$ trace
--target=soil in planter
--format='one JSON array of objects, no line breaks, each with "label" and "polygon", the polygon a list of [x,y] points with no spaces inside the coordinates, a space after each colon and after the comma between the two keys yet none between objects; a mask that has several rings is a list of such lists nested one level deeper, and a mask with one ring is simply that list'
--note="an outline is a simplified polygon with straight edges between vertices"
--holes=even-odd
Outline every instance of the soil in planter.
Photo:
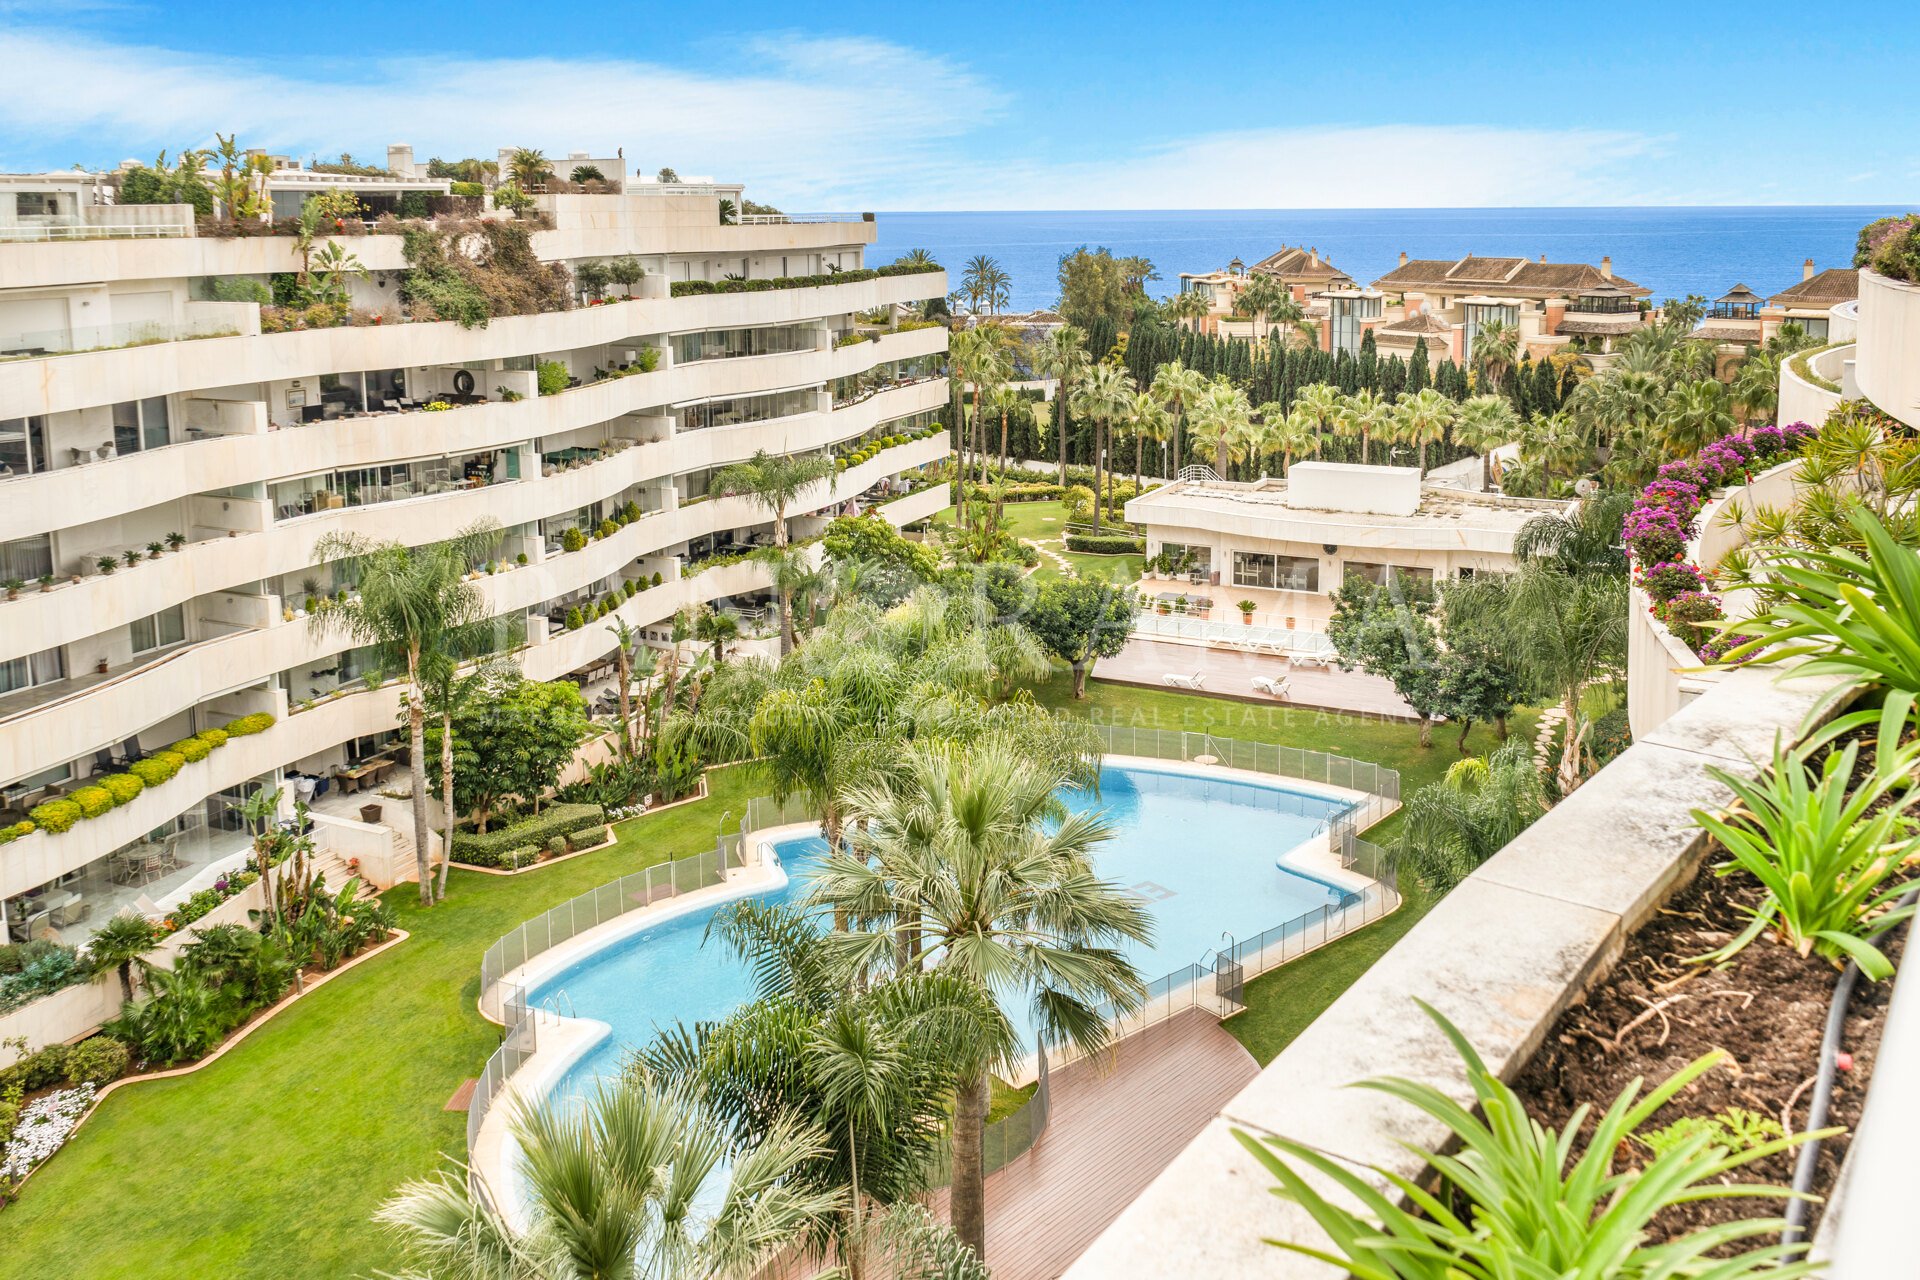
[{"label": "soil in planter", "polygon": [[[1563,1126],[1582,1102],[1602,1111],[1636,1076],[1654,1084],[1716,1048],[1730,1054],[1733,1061],[1705,1074],[1648,1122],[1655,1130],[1686,1116],[1709,1117],[1733,1107],[1758,1112],[1780,1124],[1791,1100],[1787,1132],[1804,1132],[1826,1015],[1839,969],[1817,957],[1803,958],[1766,936],[1751,944],[1724,970],[1685,962],[1736,937],[1763,896],[1759,884],[1743,871],[1720,877],[1706,869],[1630,940],[1618,966],[1586,1000],[1563,1015],[1514,1085],[1533,1115],[1550,1128]],[[1892,983],[1857,983],[1842,1040],[1854,1068],[1838,1075],[1827,1125],[1851,1128],[1858,1120],[1882,1033]],[[1782,1199],[1739,1198],[1698,1202],[1670,1209],[1654,1222],[1654,1244],[1721,1223],[1783,1214]],[[1739,1169],[1728,1181],[1788,1185],[1797,1151],[1789,1150]],[[1813,1192],[1823,1196],[1831,1189],[1847,1149],[1847,1133],[1823,1142]],[[1882,940],[1897,963],[1897,938]],[[1630,1145],[1626,1159],[1648,1154]]]}]

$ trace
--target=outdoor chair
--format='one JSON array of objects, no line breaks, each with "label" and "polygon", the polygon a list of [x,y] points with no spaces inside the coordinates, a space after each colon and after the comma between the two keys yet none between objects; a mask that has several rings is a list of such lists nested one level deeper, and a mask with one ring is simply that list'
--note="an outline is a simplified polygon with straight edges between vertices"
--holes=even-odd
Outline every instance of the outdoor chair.
[{"label": "outdoor chair", "polygon": [[1203,689],[1204,673],[1199,670],[1191,675],[1184,675],[1176,673],[1167,673],[1162,676],[1165,684],[1171,687],[1199,690]]},{"label": "outdoor chair", "polygon": [[1289,678],[1254,677],[1251,682],[1253,689],[1279,699],[1285,699],[1289,697],[1290,682]]}]

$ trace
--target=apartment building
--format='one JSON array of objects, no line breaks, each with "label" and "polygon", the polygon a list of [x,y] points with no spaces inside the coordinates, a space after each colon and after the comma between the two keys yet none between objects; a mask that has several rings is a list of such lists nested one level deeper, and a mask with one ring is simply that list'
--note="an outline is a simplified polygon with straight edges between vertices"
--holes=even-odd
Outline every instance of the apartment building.
[{"label": "apartment building", "polygon": [[1482,326],[1497,321],[1518,332],[1522,349],[1542,357],[1577,341],[1596,355],[1611,351],[1615,343],[1647,323],[1640,304],[1652,291],[1614,273],[1610,255],[1598,264],[1549,262],[1544,254],[1537,259],[1467,255],[1457,260],[1411,260],[1403,252],[1395,268],[1373,282],[1368,290],[1344,294],[1355,313],[1355,333],[1372,327],[1381,353],[1409,354],[1416,342],[1425,340],[1431,360],[1451,359],[1462,365],[1472,360],[1474,339]]},{"label": "apartment building", "polygon": [[1195,323],[1201,330],[1226,338],[1265,339],[1268,326],[1264,318],[1235,315],[1239,295],[1255,277],[1266,277],[1280,284],[1292,300],[1301,305],[1308,321],[1323,322],[1328,311],[1321,297],[1324,291],[1352,288],[1354,280],[1312,247],[1283,246],[1249,267],[1236,257],[1224,269],[1205,273],[1180,273],[1180,293],[1199,293],[1209,301],[1209,311]]},{"label": "apartment building", "polygon": [[[248,839],[231,807],[261,783],[337,797],[392,746],[400,693],[345,636],[310,626],[309,610],[354,584],[315,548],[333,533],[423,545],[486,518],[501,527],[500,546],[474,577],[529,678],[591,678],[606,672],[615,643],[598,606],[656,639],[678,609],[707,604],[753,616],[771,587],[763,564],[729,554],[770,540],[771,516],[744,497],[707,497],[713,471],[756,452],[854,454],[883,439],[901,438],[808,490],[788,511],[793,536],[806,539],[836,514],[873,507],[903,525],[945,506],[944,487],[914,489],[905,479],[947,456],[944,410],[946,329],[864,325],[868,340],[842,344],[862,314],[946,295],[942,271],[867,272],[874,222],[755,217],[748,226],[722,222],[739,185],[630,179],[600,159],[610,192],[537,196],[531,246],[543,264],[618,263],[644,272],[628,285],[569,290],[569,305],[472,324],[412,319],[400,227],[389,221],[335,229],[363,273],[341,273],[350,304],[316,320],[261,301],[303,262],[291,235],[223,233],[182,206],[114,206],[106,175],[0,175],[0,582],[0,940],[28,933],[77,941],[123,906],[161,912],[240,863]],[[23,822],[34,807],[189,736],[237,722],[243,730],[165,779],[60,831]],[[318,837],[403,874],[407,858],[378,856],[403,830],[344,818],[323,822]],[[322,175],[291,167],[275,176],[280,190],[334,190]],[[404,154],[394,182],[411,190],[431,185]]]}]

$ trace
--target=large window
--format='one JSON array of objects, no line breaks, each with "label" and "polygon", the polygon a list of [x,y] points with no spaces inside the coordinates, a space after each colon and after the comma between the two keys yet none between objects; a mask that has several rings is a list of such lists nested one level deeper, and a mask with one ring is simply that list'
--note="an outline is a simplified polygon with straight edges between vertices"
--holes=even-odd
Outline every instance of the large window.
[{"label": "large window", "polygon": [[680,431],[729,426],[811,412],[817,405],[817,393],[811,388],[760,395],[718,399],[681,407]]},{"label": "large window", "polygon": [[1365,321],[1379,319],[1382,314],[1383,298],[1377,295],[1364,295],[1356,297],[1328,297],[1332,349],[1337,352],[1343,350],[1357,355],[1362,347],[1365,330]]},{"label": "large window", "polygon": [[169,412],[165,397],[152,397],[142,400],[116,403],[111,407],[116,455],[127,456],[142,450],[165,446],[169,441]]},{"label": "large window", "polygon": [[1802,318],[1796,317],[1789,321],[1802,327],[1807,337],[1823,342],[1827,341],[1830,336],[1830,321],[1827,317],[1813,318]]},{"label": "large window", "polygon": [[808,327],[789,326],[775,328],[733,329],[674,335],[671,340],[674,364],[816,349],[816,331]]},{"label": "large window", "polygon": [[520,478],[518,450],[506,450],[437,457],[338,471],[275,482],[268,487],[277,518],[284,520],[324,510],[371,505],[473,488]]},{"label": "large window", "polygon": [[0,475],[27,474],[48,470],[49,463],[44,417],[0,418]]},{"label": "large window", "polygon": [[34,654],[0,663],[0,695],[60,680],[65,677],[64,651],[56,647]]},{"label": "large window", "polygon": [[1319,590],[1319,563],[1317,559],[1238,551],[1234,555],[1234,585],[1238,586],[1297,591],[1314,592]]},{"label": "large window", "polygon": [[131,623],[132,650],[136,655],[184,642],[184,618],[182,606],[175,606]]},{"label": "large window", "polygon": [[1343,562],[1343,578],[1360,578],[1376,586],[1385,586],[1392,581],[1430,592],[1433,584],[1434,572],[1431,568],[1395,565],[1376,562],[1349,561]]},{"label": "large window", "polygon": [[0,580],[15,579],[31,582],[53,572],[50,534],[41,534],[0,544]]}]

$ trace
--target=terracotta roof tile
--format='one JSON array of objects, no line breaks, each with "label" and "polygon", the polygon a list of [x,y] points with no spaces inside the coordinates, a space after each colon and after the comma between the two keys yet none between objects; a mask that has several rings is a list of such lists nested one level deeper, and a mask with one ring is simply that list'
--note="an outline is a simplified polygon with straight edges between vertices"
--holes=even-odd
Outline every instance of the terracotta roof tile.
[{"label": "terracotta roof tile", "polygon": [[1857,299],[1859,295],[1858,270],[1850,268],[1830,268],[1796,284],[1767,300],[1774,305],[1788,307],[1830,306]]}]

